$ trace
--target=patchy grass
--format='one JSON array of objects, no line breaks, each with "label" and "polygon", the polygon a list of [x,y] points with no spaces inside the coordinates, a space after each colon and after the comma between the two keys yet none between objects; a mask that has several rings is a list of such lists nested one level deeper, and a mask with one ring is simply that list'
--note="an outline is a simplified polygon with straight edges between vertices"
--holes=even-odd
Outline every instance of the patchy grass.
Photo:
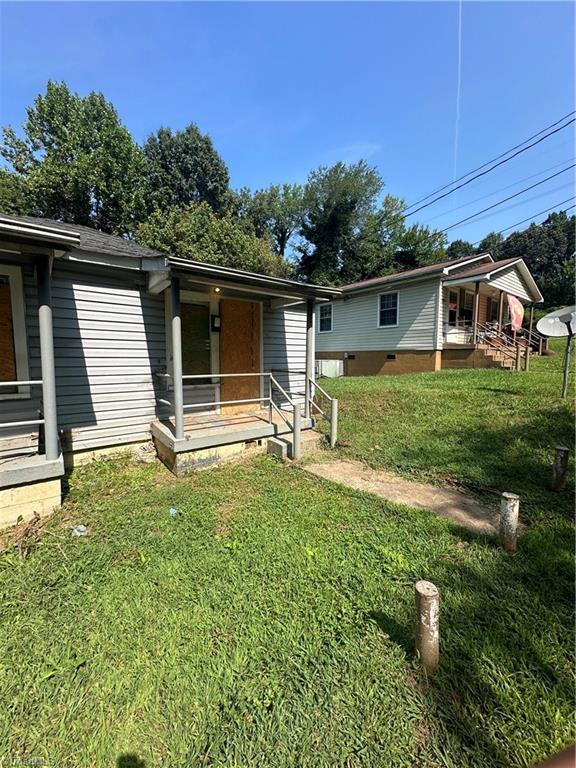
[{"label": "patchy grass", "polygon": [[[40,758],[57,767],[216,766],[271,768],[529,766],[573,739],[573,543],[568,513],[570,495],[547,492],[551,445],[568,437],[569,413],[555,391],[557,373],[520,375],[470,371],[418,377],[331,382],[342,401],[342,433],[351,445],[342,452],[408,473],[469,483],[475,488],[500,487],[503,479],[530,499],[531,521],[516,556],[505,556],[490,538],[464,532],[452,523],[326,483],[265,457],[247,465],[228,466],[175,480],[161,466],[102,460],[72,473],[66,505],[47,524],[25,558],[12,545],[1,555],[0,758]],[[432,683],[422,678],[413,660],[413,583],[427,577],[439,585],[442,597],[442,666]],[[457,392],[473,436],[470,444],[455,415],[444,415]],[[364,392],[364,423],[378,449],[369,443],[348,410]],[[74,522],[88,525],[88,537],[72,539],[69,528]],[[419,421],[424,418],[436,449],[420,455],[427,430]],[[481,420],[476,397],[486,406]],[[507,409],[494,401],[505,396]]]}]

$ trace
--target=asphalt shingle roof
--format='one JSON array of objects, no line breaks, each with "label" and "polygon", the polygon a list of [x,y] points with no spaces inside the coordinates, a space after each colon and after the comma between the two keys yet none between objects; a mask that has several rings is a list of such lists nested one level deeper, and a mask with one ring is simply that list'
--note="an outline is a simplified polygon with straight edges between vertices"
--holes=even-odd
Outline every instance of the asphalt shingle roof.
[{"label": "asphalt shingle roof", "polygon": [[65,232],[76,233],[80,236],[80,244],[75,247],[82,251],[135,258],[154,258],[165,257],[166,255],[156,250],[140,245],[135,242],[116,235],[108,234],[86,226],[65,223],[45,218],[22,216],[16,216],[0,213],[0,216],[4,219],[16,222],[26,222],[32,225],[44,226],[56,230],[61,230]]}]

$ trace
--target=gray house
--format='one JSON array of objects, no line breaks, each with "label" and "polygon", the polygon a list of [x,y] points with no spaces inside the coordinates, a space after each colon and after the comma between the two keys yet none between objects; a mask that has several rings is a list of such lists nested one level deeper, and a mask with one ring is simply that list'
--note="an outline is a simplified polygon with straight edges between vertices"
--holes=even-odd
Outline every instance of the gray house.
[{"label": "gray house", "polygon": [[[449,261],[344,286],[340,297],[317,308],[316,358],[321,371],[326,360],[341,361],[342,372],[348,375],[371,375],[429,371],[457,367],[517,367],[519,355],[525,360],[529,348],[536,350],[543,340],[532,329],[532,307],[544,299],[523,259],[509,259],[495,262],[488,252],[476,256]],[[527,333],[518,334],[510,330],[508,295],[530,307],[530,327]]]},{"label": "gray house", "polygon": [[274,436],[286,434],[298,455],[301,430],[314,426],[314,317],[316,303],[337,298],[341,291],[179,259],[91,229],[40,219],[0,215],[0,524],[9,524],[34,512],[45,513],[60,503],[64,466],[104,452],[153,441],[159,456],[175,473],[225,457]]}]

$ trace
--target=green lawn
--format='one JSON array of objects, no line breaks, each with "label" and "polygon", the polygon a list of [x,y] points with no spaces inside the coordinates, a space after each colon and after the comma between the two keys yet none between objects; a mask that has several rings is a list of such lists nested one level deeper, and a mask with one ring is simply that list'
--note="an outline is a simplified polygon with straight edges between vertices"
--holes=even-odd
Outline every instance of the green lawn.
[{"label": "green lawn", "polygon": [[[39,542],[21,560],[9,545],[0,559],[1,636],[0,675],[0,758],[42,758],[53,767],[208,766],[293,768],[529,766],[573,738],[573,546],[570,495],[547,492],[551,445],[571,440],[571,414],[559,397],[558,358],[536,361],[530,374],[483,371],[329,382],[341,400],[341,453],[439,482],[444,477],[495,499],[487,488],[521,492],[527,527],[516,556],[504,556],[492,539],[465,532],[445,520],[336,487],[264,456],[250,463],[201,472],[178,481],[159,466],[105,460],[72,473],[65,507],[47,524]],[[442,662],[439,674],[429,685],[418,672],[413,650],[413,584],[419,577],[434,580],[442,594]],[[90,535],[73,540],[69,525],[86,523]]]}]

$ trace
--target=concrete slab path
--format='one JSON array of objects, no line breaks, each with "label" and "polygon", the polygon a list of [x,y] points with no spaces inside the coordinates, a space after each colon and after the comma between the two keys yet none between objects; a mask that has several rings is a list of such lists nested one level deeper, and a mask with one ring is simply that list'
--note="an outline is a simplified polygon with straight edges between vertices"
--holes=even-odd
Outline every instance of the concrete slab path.
[{"label": "concrete slab path", "polygon": [[384,470],[373,470],[356,461],[339,460],[331,462],[306,464],[302,468],[314,475],[346,486],[354,489],[371,493],[390,501],[412,507],[425,509],[437,515],[449,518],[464,527],[479,533],[495,533],[498,523],[498,515],[495,509],[484,506],[474,499],[456,490],[438,487],[409,480]]}]

